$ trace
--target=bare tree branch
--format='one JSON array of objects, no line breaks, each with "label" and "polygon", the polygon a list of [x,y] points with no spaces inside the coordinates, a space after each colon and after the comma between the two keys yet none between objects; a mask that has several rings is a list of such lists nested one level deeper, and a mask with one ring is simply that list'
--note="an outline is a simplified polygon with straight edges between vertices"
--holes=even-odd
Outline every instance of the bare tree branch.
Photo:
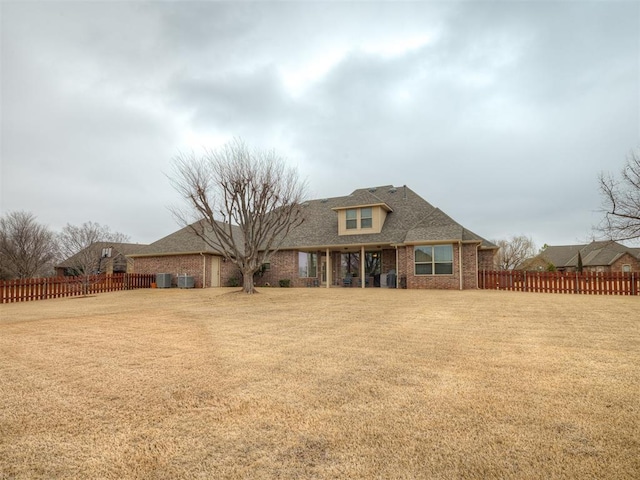
[{"label": "bare tree branch", "polygon": [[119,232],[111,232],[108,226],[103,226],[94,222],[86,222],[79,226],[67,224],[58,235],[58,240],[63,258],[72,263],[69,267],[84,287],[88,286],[91,277],[96,273],[100,273],[102,257],[102,250],[97,244],[105,242],[114,243],[125,243],[129,241],[129,237]]},{"label": "bare tree branch", "polygon": [[174,160],[174,174],[170,179],[174,187],[187,202],[190,214],[183,210],[173,209],[174,214],[180,223],[187,225],[211,248],[238,266],[243,275],[243,290],[247,293],[254,293],[253,275],[279,248],[289,232],[304,221],[301,205],[305,195],[306,183],[301,181],[296,170],[288,167],[283,159],[273,151],[253,151],[242,141],[237,139],[216,150],[207,150],[199,159],[194,153],[178,155]]},{"label": "bare tree branch", "polygon": [[640,149],[636,149],[629,154],[625,165],[620,175],[620,179],[614,177],[610,174],[601,173],[599,177],[599,185],[602,198],[602,210],[604,217],[597,230],[610,239],[619,241],[640,239]]},{"label": "bare tree branch", "polygon": [[17,211],[8,213],[0,218],[0,275],[9,278],[26,278],[50,273],[53,268],[53,263],[56,257],[56,248],[55,235],[46,227],[36,222],[35,216],[27,212]]},{"label": "bare tree branch", "polygon": [[528,259],[536,255],[536,247],[531,237],[522,236],[513,236],[508,239],[504,239],[493,242],[500,247],[498,255],[498,267],[502,270],[510,270],[518,268]]}]

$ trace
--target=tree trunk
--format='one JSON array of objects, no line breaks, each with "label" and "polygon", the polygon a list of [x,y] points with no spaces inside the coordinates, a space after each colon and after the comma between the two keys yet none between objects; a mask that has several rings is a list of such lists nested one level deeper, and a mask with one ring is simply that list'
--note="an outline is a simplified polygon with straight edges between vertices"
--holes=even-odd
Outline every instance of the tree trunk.
[{"label": "tree trunk", "polygon": [[243,292],[249,294],[257,293],[256,292],[254,285],[253,275],[256,271],[243,271]]}]

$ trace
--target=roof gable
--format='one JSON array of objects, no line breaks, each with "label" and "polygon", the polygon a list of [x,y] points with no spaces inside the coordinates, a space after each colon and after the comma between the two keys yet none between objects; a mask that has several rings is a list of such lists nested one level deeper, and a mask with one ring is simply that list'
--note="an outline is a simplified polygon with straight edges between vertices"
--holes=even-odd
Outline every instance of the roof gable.
[{"label": "roof gable", "polygon": [[[220,254],[222,249],[215,249],[210,245],[219,245],[215,238],[210,227],[208,227],[204,221],[196,222],[181,229],[156,241],[142,249],[129,255],[133,257],[140,256],[173,255],[179,254],[200,253]],[[232,226],[234,236],[240,239],[243,237],[241,231],[237,226]],[[196,228],[200,232],[204,232],[209,242],[207,242],[195,232]]]},{"label": "roof gable", "polygon": [[85,261],[87,257],[84,256],[88,254],[95,256],[97,259],[101,257],[103,249],[108,248],[112,248],[111,257],[116,257],[121,254],[125,256],[139,252],[146,248],[146,244],[110,242],[94,242],[91,245],[60,263],[55,267],[60,268],[76,268],[79,262]]},{"label": "roof gable", "polygon": [[[290,233],[282,248],[305,248],[361,244],[395,244],[444,241],[467,241],[478,242],[489,248],[496,248],[493,244],[463,227],[443,212],[432,205],[406,186],[398,187],[388,185],[364,189],[358,189],[346,196],[306,201],[305,222]],[[380,233],[343,236],[338,235],[338,218],[337,211],[345,208],[370,205],[386,205],[389,212]]]},{"label": "roof gable", "polygon": [[561,246],[548,246],[539,256],[557,267],[576,267],[578,263],[578,252],[582,259],[582,264],[586,267],[607,266],[611,265],[623,255],[627,253],[637,258],[639,258],[634,248],[627,247],[614,241],[594,241],[588,244],[571,245]]},{"label": "roof gable", "polygon": [[[432,205],[406,186],[398,187],[387,185],[378,187],[358,189],[345,196],[310,200],[303,203],[305,219],[303,223],[290,231],[280,247],[282,249],[305,249],[339,247],[347,248],[356,245],[400,245],[406,242],[417,243],[423,242],[452,241],[478,242],[485,248],[497,248],[493,244],[465,228],[443,212]],[[338,235],[338,211],[349,207],[382,205],[388,212],[380,233],[367,233],[343,236]],[[132,256],[143,256],[194,253],[218,253],[192,232],[192,227],[186,227],[153,243],[142,251]]]}]

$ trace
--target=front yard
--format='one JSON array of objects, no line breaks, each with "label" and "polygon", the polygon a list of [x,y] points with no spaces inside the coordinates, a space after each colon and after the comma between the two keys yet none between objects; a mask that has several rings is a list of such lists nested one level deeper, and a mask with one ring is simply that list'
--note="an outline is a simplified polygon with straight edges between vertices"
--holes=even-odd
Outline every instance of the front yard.
[{"label": "front yard", "polygon": [[640,477],[640,304],[637,297],[559,295],[492,291],[423,291],[376,289],[273,289],[249,297],[230,289],[182,290],[151,289],[100,294],[96,296],[0,305],[0,478],[434,478],[604,478],[631,479]]}]

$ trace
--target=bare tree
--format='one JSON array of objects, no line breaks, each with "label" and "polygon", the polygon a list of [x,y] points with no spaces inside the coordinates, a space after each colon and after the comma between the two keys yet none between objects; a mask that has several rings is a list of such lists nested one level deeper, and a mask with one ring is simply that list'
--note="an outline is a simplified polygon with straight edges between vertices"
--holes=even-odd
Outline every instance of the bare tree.
[{"label": "bare tree", "polygon": [[183,225],[190,225],[194,233],[215,251],[238,267],[243,277],[243,291],[250,294],[255,292],[253,276],[280,246],[291,230],[303,222],[302,202],[306,192],[306,183],[301,181],[296,170],[287,166],[284,160],[273,151],[252,150],[243,141],[236,139],[217,150],[207,151],[199,158],[192,153],[188,155],[181,154],[174,159],[174,175],[171,180],[175,188],[188,203],[188,213],[174,209],[174,214]]},{"label": "bare tree", "polygon": [[68,266],[84,285],[89,285],[91,276],[100,272],[104,254],[101,246],[104,242],[117,243],[123,243],[128,241],[130,237],[118,232],[111,232],[108,226],[103,226],[94,222],[86,222],[79,226],[67,224],[58,235],[59,248],[62,257],[67,259]]},{"label": "bare tree", "polygon": [[536,247],[531,237],[521,236],[513,236],[508,239],[499,240],[493,243],[500,247],[498,255],[498,267],[502,270],[510,270],[515,269],[522,265],[526,260],[536,255]]},{"label": "bare tree", "polygon": [[640,148],[629,153],[626,164],[622,170],[620,179],[609,174],[601,173],[599,177],[600,188],[603,199],[602,204],[605,217],[598,230],[611,239],[620,241],[640,239]]},{"label": "bare tree", "polygon": [[45,275],[51,272],[56,255],[56,245],[54,233],[45,226],[37,223],[36,218],[33,214],[22,211],[14,211],[0,217],[0,273],[6,278],[28,278],[40,275]]}]

